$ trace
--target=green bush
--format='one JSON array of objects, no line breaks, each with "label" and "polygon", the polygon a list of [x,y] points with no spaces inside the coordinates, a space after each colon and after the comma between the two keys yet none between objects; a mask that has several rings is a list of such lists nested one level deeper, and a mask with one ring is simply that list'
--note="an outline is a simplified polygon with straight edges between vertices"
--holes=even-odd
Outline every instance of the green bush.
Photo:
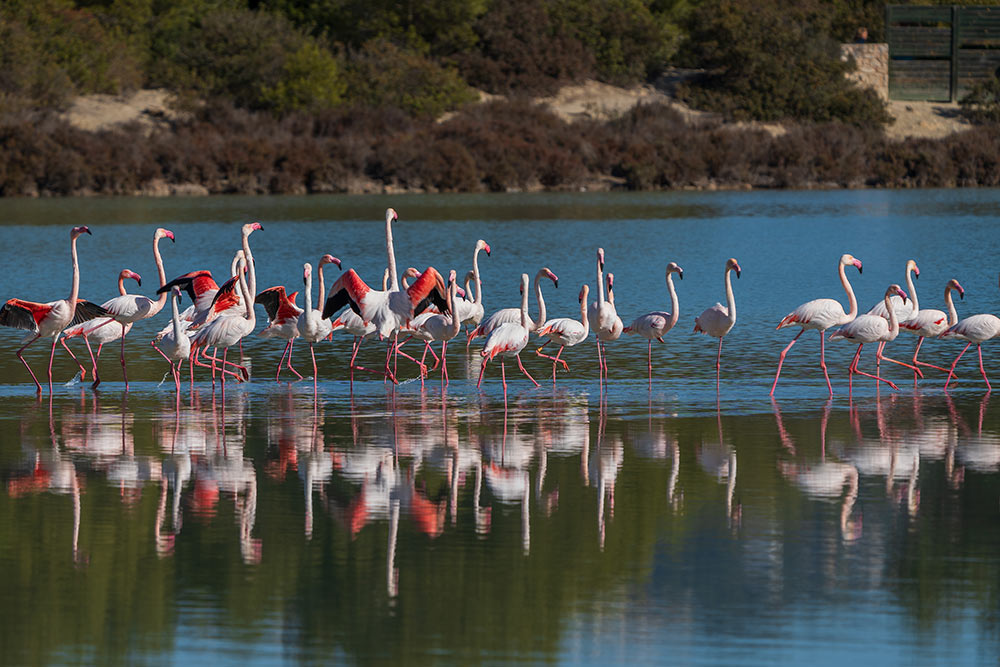
[{"label": "green bush", "polygon": [[988,80],[974,84],[967,94],[960,99],[959,103],[965,115],[974,122],[981,123],[1000,123],[1000,77],[995,76]]}]

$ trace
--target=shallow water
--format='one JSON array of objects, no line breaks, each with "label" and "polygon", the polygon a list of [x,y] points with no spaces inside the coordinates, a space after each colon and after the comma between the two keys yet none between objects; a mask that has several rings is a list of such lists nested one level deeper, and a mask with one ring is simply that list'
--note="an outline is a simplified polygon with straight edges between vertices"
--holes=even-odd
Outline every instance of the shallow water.
[{"label": "shallow water", "polygon": [[[849,251],[864,261],[864,274],[849,274],[864,310],[875,302],[911,256],[920,264],[920,306],[941,308],[944,283],[954,276],[967,289],[959,314],[998,311],[996,191],[745,193],[0,201],[0,296],[49,301],[68,292],[68,227],[88,223],[95,235],[80,239],[82,294],[97,302],[112,295],[120,268],[139,271],[147,295],[156,289],[149,239],[158,224],[175,231],[177,243],[161,243],[168,278],[201,267],[223,275],[239,242],[239,223],[257,219],[265,228],[252,236],[260,288],[278,283],[300,290],[302,265],[329,251],[373,281],[384,265],[381,212],[391,204],[401,213],[394,235],[399,264],[467,270],[476,238],[489,240],[494,253],[480,258],[487,309],[518,304],[518,275],[547,265],[559,276],[559,288],[544,285],[549,316],[578,315],[578,286],[594,279],[594,248],[604,246],[622,319],[668,306],[662,268],[671,259],[683,266],[678,327],[653,349],[653,384],[646,379],[646,345],[626,338],[609,345],[611,381],[601,389],[592,340],[564,353],[570,367],[552,386],[550,366],[526,352],[525,365],[542,385],[536,390],[510,363],[506,410],[499,370],[491,366],[477,392],[478,356],[456,343],[449,352],[450,386],[442,394],[436,372],[421,387],[413,365],[401,360],[402,385],[394,389],[364,373],[348,382],[349,337],[318,346],[319,382],[274,383],[281,344],[258,338],[245,342],[253,382],[216,388],[199,371],[194,392],[184,385],[179,403],[147,341],[168,319],[136,324],[126,343],[131,388],[125,394],[115,347],[104,351],[100,392],[71,379],[75,369],[63,352],[55,358],[55,395],[40,398],[14,354],[21,332],[0,330],[0,509],[0,649],[9,663],[178,662],[189,659],[255,663],[340,661],[497,662],[760,664],[779,662],[994,663],[1000,647],[1000,407],[987,395],[973,359],[963,359],[956,389],[946,394],[937,370],[916,384],[902,367],[882,368],[902,391],[856,381],[849,400],[845,371],[854,347],[833,342],[826,347],[836,396],[827,402],[815,334],[805,335],[789,354],[774,403],[767,397],[778,353],[794,333],[773,327],[794,305],[823,295],[845,300],[835,272],[838,255]],[[723,297],[722,267],[734,255],[744,271],[734,284],[739,320],[724,342],[721,392],[715,392],[714,341],[691,332],[693,316]],[[942,365],[961,349],[956,342],[928,341],[920,358]],[[384,347],[365,342],[362,363],[377,366]],[[915,341],[901,337],[887,352],[908,359]],[[43,375],[47,349],[25,355]],[[1000,369],[989,343],[983,353],[988,374]],[[312,375],[306,351],[296,348],[295,366]]]}]

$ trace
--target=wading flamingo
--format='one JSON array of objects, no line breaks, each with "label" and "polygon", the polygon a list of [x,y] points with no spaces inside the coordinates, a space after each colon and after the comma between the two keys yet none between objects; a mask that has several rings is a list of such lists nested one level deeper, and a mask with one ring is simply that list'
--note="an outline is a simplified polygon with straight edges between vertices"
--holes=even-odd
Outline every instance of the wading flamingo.
[{"label": "wading flamingo", "polygon": [[299,336],[298,321],[303,312],[295,303],[298,292],[287,295],[284,286],[276,286],[267,289],[256,295],[254,304],[263,305],[268,316],[268,326],[257,335],[267,338],[279,338],[287,341],[278,365],[275,379],[277,383],[280,379],[280,374],[282,363],[286,363],[287,367],[300,381],[303,377],[291,366],[291,356],[294,340]]},{"label": "wading flamingo", "polygon": [[180,287],[174,286],[171,290],[172,331],[161,339],[159,349],[170,364],[172,374],[175,381],[175,387],[179,396],[180,388],[180,368],[184,360],[189,358],[191,344],[186,331],[186,323],[181,321],[178,304],[182,293]]},{"label": "wading flamingo", "polygon": [[730,257],[725,264],[724,280],[727,302],[726,307],[719,303],[707,309],[695,319],[695,326],[694,331],[704,333],[710,336],[719,338],[716,366],[717,376],[717,392],[720,384],[722,339],[732,328],[736,321],[736,312],[734,295],[732,290],[730,272],[735,271],[738,279],[741,274],[741,269],[736,259]]},{"label": "wading flamingo", "polygon": [[324,265],[332,263],[339,268],[341,264],[340,260],[326,253],[320,260],[318,264],[319,282],[319,305],[314,309],[312,305],[312,265],[308,263],[303,264],[303,272],[305,310],[298,317],[297,324],[299,335],[309,344],[313,368],[314,389],[317,382],[318,371],[314,351],[314,345],[330,335],[332,328],[329,319],[322,319],[320,306],[323,298],[323,278],[322,269]]},{"label": "wading flamingo", "polygon": [[[192,356],[196,365],[214,369],[216,361],[221,363],[223,391],[225,386],[225,375],[231,374],[241,380],[249,379],[249,372],[245,366],[230,363],[226,359],[229,347],[237,344],[246,336],[253,332],[256,323],[252,297],[249,291],[244,270],[246,262],[242,249],[238,254],[237,282],[243,297],[244,311],[242,315],[224,315],[216,318],[196,331],[191,338]],[[202,357],[213,361],[211,366],[197,361],[197,350],[199,348],[223,348],[223,356],[222,360],[204,353]],[[227,370],[226,365],[234,365],[240,373]]]},{"label": "wading flamingo", "polygon": [[[131,330],[133,323],[119,324],[114,317],[102,317],[66,328],[63,332],[62,345],[80,368],[81,380],[86,378],[86,370],[66,343],[68,340],[82,335],[89,351],[92,364],[93,386],[98,386],[100,382],[97,365],[101,355],[103,345],[122,338]],[[141,287],[141,277],[136,273],[128,269],[123,269],[120,273],[118,279],[118,289],[121,296],[128,296],[124,283],[124,279],[134,279]],[[98,352],[94,355],[91,346],[91,341],[98,343]]]},{"label": "wading flamingo", "polygon": [[[919,278],[920,272],[915,261],[911,259],[906,261],[905,270],[906,291],[908,295],[908,300],[904,302],[898,295],[893,295],[890,301],[900,326],[919,311],[919,303],[913,280]],[[888,319],[888,312],[884,304],[884,300],[880,300],[866,313],[880,316]]]},{"label": "wading flamingo", "polygon": [[70,297],[66,299],[45,303],[39,303],[13,298],[7,301],[0,310],[0,325],[27,330],[34,334],[15,352],[36,384],[36,392],[40,395],[42,387],[22,354],[25,349],[41,337],[53,337],[48,368],[49,392],[52,393],[52,365],[56,344],[63,329],[72,324],[76,324],[99,317],[110,315],[107,311],[95,304],[79,299],[79,266],[76,241],[82,233],[91,234],[87,226],[78,226],[71,230],[72,279]]},{"label": "wading flamingo", "polygon": [[[568,364],[560,358],[564,348],[574,346],[585,340],[589,333],[588,305],[589,285],[583,284],[579,296],[581,320],[577,321],[571,318],[556,318],[544,323],[537,333],[541,337],[549,339],[535,351],[537,355],[552,360],[552,367],[553,383],[555,383],[557,364],[562,363],[565,369],[569,371]],[[561,345],[555,357],[541,353],[542,349],[551,342]]]},{"label": "wading flamingo", "polygon": [[519,323],[506,322],[497,327],[487,336],[480,354],[483,358],[477,388],[481,386],[483,375],[488,362],[497,356],[501,356],[502,379],[504,390],[505,406],[507,398],[507,386],[505,378],[505,371],[504,358],[513,356],[516,360],[520,369],[537,388],[539,385],[524,368],[519,355],[527,344],[530,333],[528,311],[528,294],[529,278],[527,274],[521,274],[521,319]]},{"label": "wading flamingo", "polygon": [[982,376],[987,386],[988,391],[993,390],[983,367],[981,346],[983,342],[996,337],[1000,334],[1000,318],[990,314],[976,314],[961,320],[947,330],[941,337],[955,337],[967,340],[967,344],[955,359],[950,368],[948,377],[944,386],[946,391],[953,376],[954,368],[972,343],[976,343],[979,360],[979,368]]},{"label": "wading flamingo", "polygon": [[[890,300],[891,295],[897,295],[905,301],[907,296],[898,284],[894,284],[889,286],[884,296],[884,302],[889,319],[876,315],[866,314],[858,316],[831,334],[830,340],[843,339],[858,343],[858,347],[849,367],[849,379],[852,383],[853,374],[860,374],[886,383],[895,390],[899,388],[892,382],[880,377],[880,365],[884,344],[895,339],[899,331],[899,324]],[[858,365],[863,344],[878,342],[876,357],[876,374],[872,375],[859,370]]]},{"label": "wading flamingo", "polygon": [[440,341],[442,345],[440,362],[442,367],[441,378],[443,385],[447,386],[449,381],[447,369],[446,354],[448,342],[457,336],[461,328],[462,323],[454,309],[457,291],[456,271],[451,270],[449,280],[449,286],[447,295],[448,305],[451,315],[433,314],[425,320],[419,328],[419,331],[426,335],[427,347],[433,342]]},{"label": "wading flamingo", "polygon": [[960,298],[964,298],[964,290],[956,279],[951,279],[946,286],[944,298],[948,312],[932,309],[917,310],[908,320],[899,322],[900,330],[920,336],[912,360],[913,366],[924,366],[944,371],[947,370],[942,367],[927,363],[918,361],[917,356],[926,337],[936,337],[942,335],[948,328],[957,324],[958,320],[957,312],[953,303],[952,290],[957,290]]},{"label": "wading flamingo", "polygon": [[780,355],[777,371],[770,393],[773,396],[785,357],[790,349],[806,329],[816,329],[820,334],[821,341],[820,352],[820,362],[831,398],[833,393],[825,361],[825,331],[831,327],[843,325],[853,320],[858,315],[858,304],[853,290],[846,276],[845,267],[852,264],[862,273],[862,262],[849,254],[843,254],[839,261],[838,270],[841,282],[848,296],[849,312],[845,313],[841,304],[833,299],[824,298],[812,300],[799,306],[780,321],[776,329],[780,329],[794,325],[800,326],[801,330],[783,350]]},{"label": "wading flamingo", "polygon": [[474,250],[472,276],[475,288],[475,294],[474,299],[469,291],[469,282],[467,278],[465,288],[468,295],[465,299],[456,299],[456,310],[458,314],[460,324],[471,327],[467,336],[467,348],[471,342],[473,330],[480,324],[484,316],[484,311],[481,280],[478,262],[478,255],[481,250],[486,252],[489,257],[492,249],[486,241],[478,239]]},{"label": "wading flamingo", "polygon": [[647,358],[649,378],[651,384],[652,367],[651,360],[651,347],[653,339],[663,343],[663,338],[675,325],[679,317],[679,307],[678,300],[672,280],[672,274],[676,273],[679,279],[683,280],[683,269],[671,261],[666,268],[666,282],[670,298],[672,312],[654,311],[638,317],[627,327],[622,331],[626,334],[633,334],[641,336],[648,340],[648,351]]},{"label": "wading flamingo", "polygon": [[[519,308],[505,308],[494,312],[483,320],[472,332],[469,338],[470,341],[478,336],[487,336],[494,330],[504,323],[521,323],[521,312]],[[546,316],[546,307],[542,293],[540,279],[544,277],[552,281],[558,289],[558,277],[547,267],[543,267],[536,274],[534,280],[534,289],[539,311],[539,318],[535,321],[528,314],[527,325],[530,332],[534,332],[544,323]]]},{"label": "wading flamingo", "polygon": [[[366,322],[350,308],[340,314],[337,318],[331,321],[331,331],[342,329],[353,336],[352,351],[349,367],[352,380],[354,369],[369,370],[355,366],[355,361],[362,339],[375,332],[375,326],[370,322]],[[382,283],[382,291],[387,291],[389,274],[389,269],[385,268]],[[321,294],[321,299],[325,296]]]}]

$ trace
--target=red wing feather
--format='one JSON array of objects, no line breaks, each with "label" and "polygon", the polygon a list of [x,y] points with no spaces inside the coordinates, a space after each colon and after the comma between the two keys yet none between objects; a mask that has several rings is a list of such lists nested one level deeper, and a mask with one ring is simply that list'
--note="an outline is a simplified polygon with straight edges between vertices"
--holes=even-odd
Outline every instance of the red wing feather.
[{"label": "red wing feather", "polygon": [[108,311],[101,306],[83,299],[78,299],[73,319],[71,321],[70,326],[72,326],[101,317],[113,317],[113,314]]},{"label": "red wing feather", "polygon": [[51,306],[44,304],[13,298],[7,301],[0,310],[0,325],[32,331],[37,331],[40,323],[51,310]]},{"label": "red wing feather", "polygon": [[331,287],[325,301],[321,317],[327,319],[336,314],[347,305],[360,317],[361,313],[360,305],[365,296],[371,289],[353,269],[348,269]]},{"label": "red wing feather", "polygon": [[450,312],[448,308],[445,283],[439,272],[432,267],[428,267],[407,290],[408,295],[414,310],[414,315],[418,315],[433,303],[443,315]]},{"label": "red wing feather", "polygon": [[218,290],[209,309],[212,313],[217,314],[236,306],[240,304],[241,300],[237,289],[238,277],[234,276],[225,282]]},{"label": "red wing feather", "polygon": [[197,301],[197,297],[209,290],[217,290],[218,286],[214,280],[210,271],[206,270],[201,270],[188,273],[178,277],[163,286],[157,290],[157,294],[168,293],[175,285],[186,291],[193,302]]}]

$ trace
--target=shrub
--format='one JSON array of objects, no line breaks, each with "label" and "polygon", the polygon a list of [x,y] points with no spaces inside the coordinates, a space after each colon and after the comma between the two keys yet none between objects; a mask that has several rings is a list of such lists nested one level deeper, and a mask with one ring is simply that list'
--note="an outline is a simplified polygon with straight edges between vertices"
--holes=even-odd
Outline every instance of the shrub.
[{"label": "shrub", "polygon": [[1000,123],[1000,76],[995,76],[987,80],[976,83],[959,102],[964,114],[971,120],[978,123]]}]

